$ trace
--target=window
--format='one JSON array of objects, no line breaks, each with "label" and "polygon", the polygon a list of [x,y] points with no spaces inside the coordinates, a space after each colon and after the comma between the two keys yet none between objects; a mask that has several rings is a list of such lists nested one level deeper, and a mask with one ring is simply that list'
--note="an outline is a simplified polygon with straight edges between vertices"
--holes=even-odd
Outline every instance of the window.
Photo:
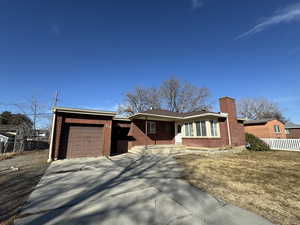
[{"label": "window", "polygon": [[288,134],[290,134],[290,130],[289,129],[285,129],[285,133]]},{"label": "window", "polygon": [[196,121],[196,135],[199,136],[207,136],[206,126],[206,122],[204,121]]},{"label": "window", "polygon": [[214,137],[218,136],[218,132],[217,121],[215,120],[210,120],[211,135],[213,137]]},{"label": "window", "polygon": [[185,136],[194,136],[193,133],[193,123],[185,123]]},{"label": "window", "polygon": [[279,125],[274,125],[274,129],[275,133],[280,133],[280,129]]},{"label": "window", "polygon": [[152,121],[147,121],[147,134],[156,134],[156,122]]}]

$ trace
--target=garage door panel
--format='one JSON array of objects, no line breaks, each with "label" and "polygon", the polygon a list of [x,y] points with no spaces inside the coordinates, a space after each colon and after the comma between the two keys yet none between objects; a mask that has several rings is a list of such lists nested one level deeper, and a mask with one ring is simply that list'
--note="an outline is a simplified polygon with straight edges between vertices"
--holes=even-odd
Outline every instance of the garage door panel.
[{"label": "garage door panel", "polygon": [[67,146],[67,158],[88,157],[94,157],[103,155],[103,126],[97,126],[77,125],[70,125],[69,128],[69,132]]}]

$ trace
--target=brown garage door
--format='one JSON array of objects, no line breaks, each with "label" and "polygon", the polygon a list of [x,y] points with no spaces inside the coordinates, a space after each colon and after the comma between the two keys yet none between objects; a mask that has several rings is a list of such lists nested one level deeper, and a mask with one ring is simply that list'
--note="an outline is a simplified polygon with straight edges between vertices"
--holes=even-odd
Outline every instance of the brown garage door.
[{"label": "brown garage door", "polygon": [[103,126],[71,125],[69,127],[67,146],[67,152],[66,154],[67,158],[88,157],[95,157],[103,155]]}]

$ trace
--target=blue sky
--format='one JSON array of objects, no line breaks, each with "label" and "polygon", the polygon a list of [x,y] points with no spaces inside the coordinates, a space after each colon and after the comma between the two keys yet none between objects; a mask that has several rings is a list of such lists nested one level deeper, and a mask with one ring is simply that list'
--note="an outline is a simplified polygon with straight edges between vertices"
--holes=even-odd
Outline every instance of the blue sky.
[{"label": "blue sky", "polygon": [[[276,101],[284,110],[284,114],[294,122],[300,123],[300,96],[299,92],[300,60],[300,1],[292,0],[254,0],[250,1],[216,0],[103,0],[99,1],[43,0],[0,0],[0,56],[1,96],[0,103],[17,103],[25,101],[33,96],[37,96],[41,101],[50,103],[56,90],[60,93],[60,105],[65,106],[103,109],[112,110],[123,101],[123,94],[136,86],[156,86],[173,75],[184,81],[188,81],[196,85],[207,87],[211,90],[215,104],[220,96],[229,96],[239,99],[245,97],[264,97]],[[7,109],[7,105],[1,104],[0,111]]]}]

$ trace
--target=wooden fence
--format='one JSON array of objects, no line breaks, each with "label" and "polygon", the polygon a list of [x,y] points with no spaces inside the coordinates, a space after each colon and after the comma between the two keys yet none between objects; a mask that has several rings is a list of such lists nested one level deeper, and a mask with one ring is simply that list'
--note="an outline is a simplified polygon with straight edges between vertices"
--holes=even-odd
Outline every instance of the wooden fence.
[{"label": "wooden fence", "polygon": [[262,138],[263,141],[269,145],[272,150],[278,150],[295,151],[299,151],[300,153],[300,139],[276,139]]}]

